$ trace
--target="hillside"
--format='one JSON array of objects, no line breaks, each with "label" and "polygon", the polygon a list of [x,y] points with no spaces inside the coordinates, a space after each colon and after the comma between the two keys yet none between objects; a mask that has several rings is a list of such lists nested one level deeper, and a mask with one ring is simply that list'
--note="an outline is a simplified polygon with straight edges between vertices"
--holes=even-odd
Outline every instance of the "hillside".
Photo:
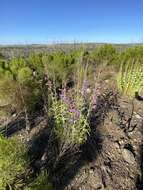
[{"label": "hillside", "polygon": [[141,190],[143,187],[143,87],[143,46],[133,44],[129,45],[91,44],[87,44],[83,46],[75,44],[62,44],[54,46],[45,46],[33,45],[27,46],[1,47],[0,50],[1,55],[0,60],[0,165],[0,189],[5,190],[103,190]]}]

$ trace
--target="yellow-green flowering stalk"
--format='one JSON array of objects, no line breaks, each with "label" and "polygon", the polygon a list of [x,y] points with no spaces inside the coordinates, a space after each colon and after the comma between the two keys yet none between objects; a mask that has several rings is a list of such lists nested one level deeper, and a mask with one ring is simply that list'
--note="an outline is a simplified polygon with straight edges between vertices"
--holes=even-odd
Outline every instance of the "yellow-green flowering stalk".
[{"label": "yellow-green flowering stalk", "polygon": [[135,92],[141,93],[143,89],[143,64],[138,61],[133,59],[129,59],[128,62],[125,63],[123,62],[120,67],[120,70],[117,77],[117,82],[118,88],[122,94],[126,96],[133,97],[135,96]]}]

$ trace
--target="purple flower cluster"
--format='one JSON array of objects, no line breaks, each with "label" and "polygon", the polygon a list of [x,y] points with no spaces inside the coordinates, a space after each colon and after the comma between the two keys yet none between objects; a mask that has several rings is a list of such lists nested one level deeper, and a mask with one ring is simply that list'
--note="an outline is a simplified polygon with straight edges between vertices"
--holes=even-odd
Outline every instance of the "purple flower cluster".
[{"label": "purple flower cluster", "polygon": [[72,108],[68,110],[70,111],[68,112],[72,113],[73,116],[75,120],[78,120],[80,116],[80,112],[79,109],[75,108]]},{"label": "purple flower cluster", "polygon": [[85,106],[87,101],[89,103],[90,101],[90,108],[88,109],[95,110],[97,107],[97,101],[100,94],[100,89],[98,85],[94,85],[96,86],[92,89],[91,88],[89,89],[93,92],[90,95],[88,94],[87,89],[89,88],[89,84],[87,80],[86,79],[83,83],[82,89],[81,92],[82,93],[80,98],[84,101],[79,104],[83,104],[84,105],[79,105],[77,101],[78,101],[72,93],[72,92],[67,91],[64,87],[64,89],[61,89],[61,92],[60,97],[62,102],[66,105],[67,111],[68,120],[70,124],[76,123],[80,119],[81,115],[81,107]]},{"label": "purple flower cluster", "polygon": [[63,102],[68,105],[70,105],[71,101],[67,94],[66,89],[65,88],[61,90],[61,92],[60,97]]},{"label": "purple flower cluster", "polygon": [[60,96],[61,100],[65,103],[63,104],[66,104],[68,111],[69,115],[68,113],[69,117],[69,122],[73,124],[74,123],[80,118],[80,111],[77,106],[75,100],[73,95],[72,97],[72,94],[67,93],[66,89],[62,89],[61,92]]},{"label": "purple flower cluster", "polygon": [[72,108],[70,109],[69,110],[69,114],[70,112],[69,116],[70,118],[69,117],[69,122],[72,124],[76,123],[80,118],[80,110],[77,108]]}]

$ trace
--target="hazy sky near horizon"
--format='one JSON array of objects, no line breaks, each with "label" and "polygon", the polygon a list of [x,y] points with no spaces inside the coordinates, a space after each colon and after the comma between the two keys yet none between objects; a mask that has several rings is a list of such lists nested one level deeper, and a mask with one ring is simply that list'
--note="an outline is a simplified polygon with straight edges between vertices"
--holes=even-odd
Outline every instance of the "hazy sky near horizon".
[{"label": "hazy sky near horizon", "polygon": [[69,42],[101,42],[126,43],[143,42],[143,0],[0,0],[0,44],[26,43]]}]

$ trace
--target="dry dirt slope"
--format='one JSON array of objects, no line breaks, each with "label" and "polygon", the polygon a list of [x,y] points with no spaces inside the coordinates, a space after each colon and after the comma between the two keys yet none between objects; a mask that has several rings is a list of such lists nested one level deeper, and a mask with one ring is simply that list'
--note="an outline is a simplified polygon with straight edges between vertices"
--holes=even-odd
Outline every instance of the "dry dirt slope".
[{"label": "dry dirt slope", "polygon": [[143,103],[136,100],[134,102],[127,100],[123,98],[121,100],[119,97],[118,102],[119,107],[116,106],[107,113],[103,123],[97,126],[96,131],[100,136],[100,148],[96,157],[91,162],[85,163],[84,167],[82,167],[78,173],[72,181],[71,184],[66,187],[67,190],[77,189],[86,190],[132,190],[143,189],[142,182],[142,176],[143,170],[142,166],[143,158],[143,152],[142,145],[143,135],[142,131],[143,125]]}]

